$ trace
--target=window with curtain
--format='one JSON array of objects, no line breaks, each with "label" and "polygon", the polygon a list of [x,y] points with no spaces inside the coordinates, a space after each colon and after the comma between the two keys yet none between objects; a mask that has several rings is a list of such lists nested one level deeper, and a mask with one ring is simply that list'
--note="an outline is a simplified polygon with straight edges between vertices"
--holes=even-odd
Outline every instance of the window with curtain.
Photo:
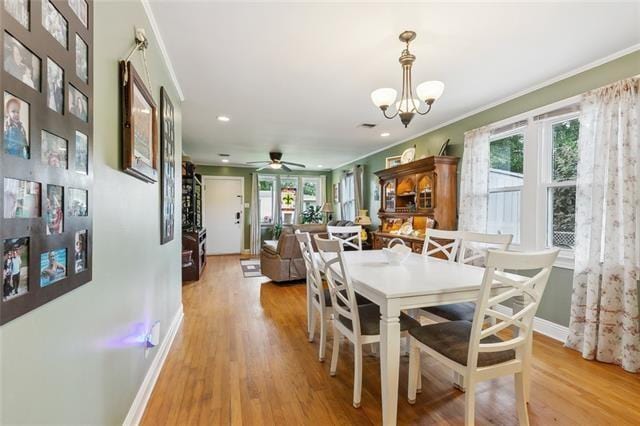
[{"label": "window with curtain", "polygon": [[562,251],[555,266],[574,268],[576,193],[576,182],[578,155],[579,119],[578,99],[575,97],[522,114],[490,126],[489,149],[489,167],[487,189],[486,232],[492,233],[513,234],[513,246],[528,250],[542,249],[548,247],[559,247]]},{"label": "window with curtain", "polygon": [[260,223],[266,225],[270,225],[274,224],[275,206],[275,176],[261,176],[258,177],[259,193]]},{"label": "window with curtain", "polygon": [[354,221],[356,216],[355,205],[354,177],[353,173],[347,173],[341,183],[341,191],[342,195],[341,206],[341,214],[343,220],[347,220]]}]

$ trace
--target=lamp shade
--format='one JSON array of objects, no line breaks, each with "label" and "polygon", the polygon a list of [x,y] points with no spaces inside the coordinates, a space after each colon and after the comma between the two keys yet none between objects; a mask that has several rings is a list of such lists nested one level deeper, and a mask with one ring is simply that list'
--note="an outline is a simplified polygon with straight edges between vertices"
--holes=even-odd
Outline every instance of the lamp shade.
[{"label": "lamp shade", "polygon": [[420,84],[416,87],[416,92],[419,98],[424,101],[431,100],[438,100],[441,96],[444,90],[444,83],[437,81],[428,81]]},{"label": "lamp shade", "polygon": [[325,202],[321,209],[321,212],[326,213],[333,213],[333,208],[331,203],[327,202],[326,204]]},{"label": "lamp shade", "polygon": [[387,107],[393,104],[397,96],[397,91],[392,88],[381,88],[372,92],[371,95],[372,102],[378,107]]},{"label": "lamp shade", "polygon": [[372,223],[371,219],[368,215],[368,211],[366,210],[359,210],[359,215],[355,218],[354,223],[360,225],[371,225]]}]

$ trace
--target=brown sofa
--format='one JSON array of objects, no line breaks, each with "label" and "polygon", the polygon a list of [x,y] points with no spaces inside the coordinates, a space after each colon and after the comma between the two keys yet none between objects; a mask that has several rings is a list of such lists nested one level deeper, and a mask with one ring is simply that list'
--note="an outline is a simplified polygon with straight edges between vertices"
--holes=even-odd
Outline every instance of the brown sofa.
[{"label": "brown sofa", "polygon": [[[284,225],[276,247],[267,244],[263,244],[260,260],[262,274],[266,276],[275,282],[282,282],[305,279],[306,277],[306,269],[295,234],[298,229],[302,232],[310,232],[315,249],[314,234],[321,234],[326,238],[326,224],[303,224],[301,225]],[[348,226],[353,223],[347,221],[339,222],[334,221],[336,226]]]}]

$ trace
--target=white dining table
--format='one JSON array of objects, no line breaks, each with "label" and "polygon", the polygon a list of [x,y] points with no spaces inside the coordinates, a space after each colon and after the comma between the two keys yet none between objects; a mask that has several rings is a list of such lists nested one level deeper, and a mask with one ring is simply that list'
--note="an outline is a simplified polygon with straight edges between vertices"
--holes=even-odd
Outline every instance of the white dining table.
[{"label": "white dining table", "polygon": [[399,318],[401,310],[477,300],[484,273],[484,268],[452,262],[413,253],[400,265],[391,265],[382,250],[369,250],[367,251],[348,251],[344,253],[348,271],[356,291],[380,306],[380,358],[383,425],[396,425],[397,413],[401,335]]}]

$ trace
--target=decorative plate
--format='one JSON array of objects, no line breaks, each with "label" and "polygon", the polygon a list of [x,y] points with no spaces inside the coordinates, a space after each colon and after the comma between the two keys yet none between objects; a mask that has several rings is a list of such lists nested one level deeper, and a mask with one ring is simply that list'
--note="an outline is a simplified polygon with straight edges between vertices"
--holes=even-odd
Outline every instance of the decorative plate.
[{"label": "decorative plate", "polygon": [[415,153],[416,147],[412,147],[405,150],[404,151],[401,157],[401,164],[405,164],[414,161],[415,157]]}]

